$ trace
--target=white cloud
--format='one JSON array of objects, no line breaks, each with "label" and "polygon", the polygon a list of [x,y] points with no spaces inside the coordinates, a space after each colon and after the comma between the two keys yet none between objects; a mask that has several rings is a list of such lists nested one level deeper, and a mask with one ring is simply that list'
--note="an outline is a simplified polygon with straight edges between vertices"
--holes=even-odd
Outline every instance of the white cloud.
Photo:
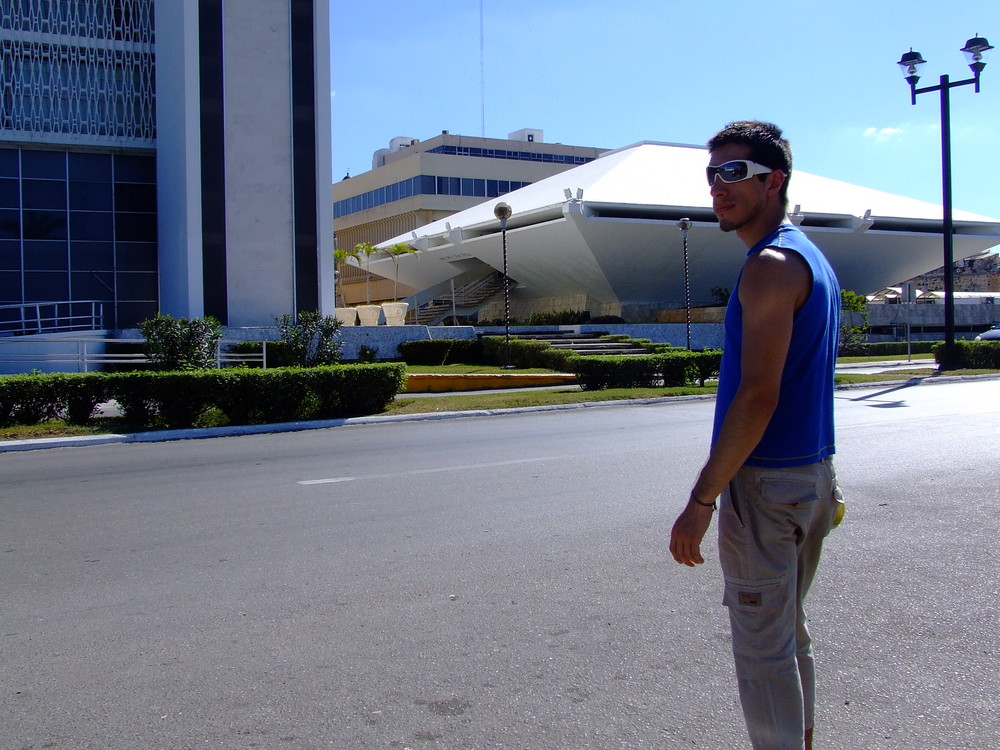
[{"label": "white cloud", "polygon": [[868,127],[863,133],[864,137],[874,138],[881,142],[887,141],[891,137],[902,133],[903,130],[896,128],[889,128],[891,127],[882,128]]}]

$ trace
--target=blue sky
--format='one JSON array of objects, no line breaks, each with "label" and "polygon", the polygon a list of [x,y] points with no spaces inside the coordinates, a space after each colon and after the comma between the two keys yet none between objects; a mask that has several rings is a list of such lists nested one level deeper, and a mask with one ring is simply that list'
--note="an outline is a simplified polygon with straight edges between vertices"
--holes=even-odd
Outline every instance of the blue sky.
[{"label": "blue sky", "polygon": [[979,95],[969,86],[951,90],[954,208],[1000,219],[1000,4],[989,0],[967,3],[934,0],[837,0],[813,3],[778,0],[754,4],[729,0],[710,3],[662,0],[483,0],[484,51],[481,77],[480,0],[331,0],[333,151],[334,179],[370,170],[372,153],[397,136],[427,139],[443,131],[479,136],[498,137],[525,127],[543,129],[546,142],[614,148],[645,140],[702,144],[726,122],[737,119],[766,119],[781,125],[792,144],[797,169],[934,203],[941,203],[940,98],[935,92],[918,96],[915,107],[896,62],[911,46],[927,60],[920,85],[936,84],[942,73],[957,81],[972,76],[960,48],[976,33],[999,47],[989,55]]}]

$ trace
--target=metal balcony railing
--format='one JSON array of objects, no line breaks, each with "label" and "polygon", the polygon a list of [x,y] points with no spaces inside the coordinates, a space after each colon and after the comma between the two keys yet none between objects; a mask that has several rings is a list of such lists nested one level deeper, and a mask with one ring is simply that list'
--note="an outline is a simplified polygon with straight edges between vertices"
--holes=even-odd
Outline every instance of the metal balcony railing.
[{"label": "metal balcony railing", "polygon": [[101,330],[103,326],[103,305],[101,301],[86,300],[82,301],[38,302],[8,305],[0,305],[0,336],[14,336],[64,332],[82,330]]}]

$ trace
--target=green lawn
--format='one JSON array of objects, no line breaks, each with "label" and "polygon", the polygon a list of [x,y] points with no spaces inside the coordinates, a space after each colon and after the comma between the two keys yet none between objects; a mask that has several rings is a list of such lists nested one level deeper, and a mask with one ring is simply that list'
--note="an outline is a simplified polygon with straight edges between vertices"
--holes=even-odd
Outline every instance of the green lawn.
[{"label": "green lawn", "polygon": [[[653,399],[677,396],[713,396],[716,390],[714,382],[702,387],[614,389],[591,391],[583,391],[574,386],[526,391],[493,392],[489,393],[475,392],[458,395],[449,394],[421,397],[405,394],[399,395],[383,414],[398,415],[441,412],[487,410],[608,401]],[[0,429],[0,440],[18,440],[48,437],[73,436],[133,431],[118,418],[97,418],[88,426],[70,426],[59,420],[32,426],[16,426]],[[879,375],[859,374],[837,374],[834,380],[838,385],[876,383],[903,379],[937,377],[936,372],[925,368],[916,368]],[[407,371],[415,373],[473,374],[505,373],[504,368],[473,365],[456,365],[436,367],[409,367]],[[964,370],[951,373],[957,375],[988,374],[996,371],[976,370]],[[840,361],[864,362],[868,360],[883,361],[889,358],[852,358]],[[514,371],[518,373],[544,373],[552,371],[537,369]],[[921,355],[915,355],[914,359],[927,359]]]}]

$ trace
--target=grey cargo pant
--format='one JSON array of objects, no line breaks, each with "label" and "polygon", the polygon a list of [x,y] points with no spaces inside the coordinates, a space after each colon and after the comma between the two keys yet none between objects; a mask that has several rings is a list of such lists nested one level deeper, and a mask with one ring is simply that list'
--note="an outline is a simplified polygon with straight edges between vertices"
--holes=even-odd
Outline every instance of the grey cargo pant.
[{"label": "grey cargo pant", "polygon": [[823,541],[832,527],[839,493],[831,458],[815,464],[781,469],[741,468],[722,495],[719,516],[720,560],[725,579],[724,603],[729,609],[736,677],[746,723],[754,750],[803,750],[805,729],[813,726],[815,675],[811,645],[803,604],[818,568]]}]

